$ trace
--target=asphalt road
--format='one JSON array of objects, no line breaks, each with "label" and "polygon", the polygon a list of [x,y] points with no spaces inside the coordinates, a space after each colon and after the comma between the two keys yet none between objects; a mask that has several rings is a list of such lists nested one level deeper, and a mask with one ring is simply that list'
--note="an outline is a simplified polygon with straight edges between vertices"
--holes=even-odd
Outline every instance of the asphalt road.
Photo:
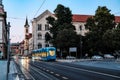
[{"label": "asphalt road", "polygon": [[24,64],[22,62],[21,64],[23,68],[24,66],[24,69],[22,69],[26,74],[26,75],[31,77],[34,80],[120,80],[120,70],[116,70],[101,68],[89,66],[81,65],[73,64],[69,63],[57,62],[52,62],[36,61],[32,61],[28,60],[30,61],[26,60],[28,61],[24,60],[26,61],[23,60]]}]

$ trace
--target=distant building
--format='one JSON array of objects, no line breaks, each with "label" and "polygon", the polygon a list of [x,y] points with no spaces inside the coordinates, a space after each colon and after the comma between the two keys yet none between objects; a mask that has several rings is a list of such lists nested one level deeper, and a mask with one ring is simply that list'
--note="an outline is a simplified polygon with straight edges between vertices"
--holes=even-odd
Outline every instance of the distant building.
[{"label": "distant building", "polygon": [[24,37],[25,35],[24,42],[24,55],[27,55],[29,52],[29,28],[28,19],[26,17],[26,21],[24,27],[25,31],[24,29],[25,32],[24,35],[25,33]]},{"label": "distant building", "polygon": [[33,42],[32,33],[29,33],[29,53],[30,55],[33,49]]},{"label": "distant building", "polygon": [[20,51],[20,55],[24,55],[24,39],[21,43],[20,41],[19,47]]},{"label": "distant building", "polygon": [[[32,24],[32,35],[33,45],[33,49],[36,49],[48,46],[48,45],[45,41],[45,35],[47,32],[50,33],[49,30],[50,27],[53,27],[47,23],[46,18],[49,16],[51,16],[55,18],[56,19],[55,15],[50,12],[50,11],[47,10],[41,14],[37,17],[33,19]],[[85,36],[85,32],[86,33],[89,31],[85,29],[85,26],[87,18],[94,16],[92,15],[87,15],[73,14],[72,18],[72,22],[75,27],[75,32],[76,30],[77,34],[81,34],[81,35]],[[120,22],[120,16],[115,16],[115,22],[118,23]],[[52,44],[49,44],[49,46],[52,46]]]},{"label": "distant building", "polygon": [[2,3],[2,0],[0,0],[0,50],[3,54],[3,58],[7,58],[7,29],[6,16],[6,12],[4,11],[4,7]]},{"label": "distant building", "polygon": [[19,47],[20,43],[11,43],[10,46],[11,51],[10,49],[11,52],[11,55],[20,55],[20,51]]}]

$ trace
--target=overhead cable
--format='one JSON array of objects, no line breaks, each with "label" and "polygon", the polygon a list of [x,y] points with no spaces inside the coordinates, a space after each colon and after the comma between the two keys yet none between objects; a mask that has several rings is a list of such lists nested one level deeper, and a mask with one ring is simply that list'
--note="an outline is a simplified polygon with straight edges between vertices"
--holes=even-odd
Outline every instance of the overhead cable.
[{"label": "overhead cable", "polygon": [[44,0],[39,8],[34,16],[34,18],[42,7],[46,0]]}]

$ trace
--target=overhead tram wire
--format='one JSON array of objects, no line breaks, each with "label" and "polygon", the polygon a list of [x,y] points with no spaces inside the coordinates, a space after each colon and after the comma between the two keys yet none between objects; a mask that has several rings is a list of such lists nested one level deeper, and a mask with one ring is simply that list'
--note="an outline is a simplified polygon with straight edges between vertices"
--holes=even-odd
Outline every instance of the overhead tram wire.
[{"label": "overhead tram wire", "polygon": [[14,19],[21,20],[25,20],[25,18],[21,18],[15,17],[7,17],[10,19]]},{"label": "overhead tram wire", "polygon": [[[15,20],[20,20],[25,21],[26,19],[27,18],[23,18],[13,17],[7,17],[7,18]],[[32,22],[27,22],[30,24]],[[31,20],[30,18],[29,20]]]},{"label": "overhead tram wire", "polygon": [[34,19],[35,17],[39,11],[42,7],[46,0],[44,0],[39,8],[34,16]]}]

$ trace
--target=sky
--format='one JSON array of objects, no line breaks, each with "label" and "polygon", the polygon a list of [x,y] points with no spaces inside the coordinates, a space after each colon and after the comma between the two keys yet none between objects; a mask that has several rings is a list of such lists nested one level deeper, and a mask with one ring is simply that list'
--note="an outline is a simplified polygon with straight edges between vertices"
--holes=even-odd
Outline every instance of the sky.
[{"label": "sky", "polygon": [[38,16],[43,12],[46,10],[48,10],[53,13],[54,13],[54,11],[58,4],[61,4],[65,6],[65,7],[69,7],[72,12],[72,14],[79,14],[90,15],[94,15],[96,10],[98,7],[99,6],[105,6],[110,10],[112,11],[110,12],[116,16],[120,16],[120,0],[3,0],[4,9],[7,13],[7,22],[10,22],[11,26],[10,31],[10,35],[11,41],[12,43],[21,42],[24,38],[24,28],[26,16],[27,16],[30,27],[30,32],[32,32],[32,25],[31,21]]}]

